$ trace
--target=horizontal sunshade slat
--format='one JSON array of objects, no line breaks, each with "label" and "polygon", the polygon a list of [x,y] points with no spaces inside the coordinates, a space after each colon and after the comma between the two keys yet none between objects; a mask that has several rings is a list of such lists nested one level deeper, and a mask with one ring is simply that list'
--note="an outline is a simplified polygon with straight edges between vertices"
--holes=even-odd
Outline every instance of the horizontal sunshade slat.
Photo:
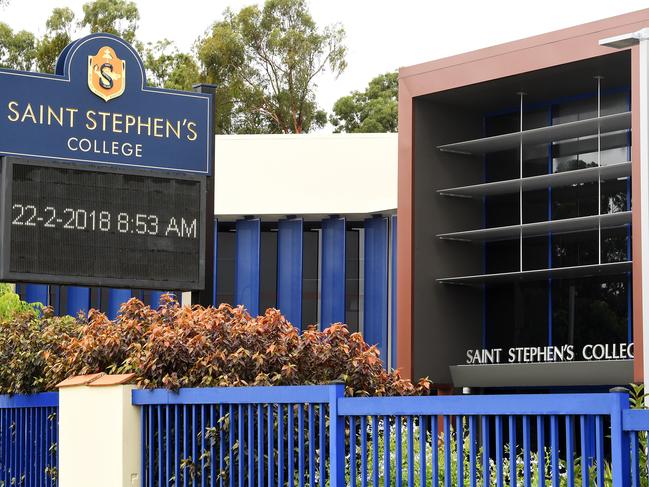
[{"label": "horizontal sunshade slat", "polygon": [[631,162],[623,162],[605,166],[580,169],[545,175],[534,176],[520,179],[514,179],[438,190],[439,195],[462,197],[477,197],[516,193],[522,187],[523,191],[529,191],[589,182],[598,181],[598,172],[602,179],[613,179],[631,176]]},{"label": "horizontal sunshade slat", "polygon": [[448,233],[438,235],[439,239],[475,242],[505,240],[517,238],[521,236],[528,237],[547,235],[548,233],[557,234],[594,230],[598,228],[600,220],[602,228],[613,228],[631,223],[632,211],[626,211],[601,215],[596,215],[524,224]]},{"label": "horizontal sunshade slat", "polygon": [[469,285],[477,285],[521,281],[536,281],[550,278],[555,279],[568,278],[589,277],[605,275],[621,275],[631,271],[632,267],[632,261],[619,262],[547,269],[530,270],[490,274],[485,274],[442,278],[435,280],[439,283],[446,284]]},{"label": "horizontal sunshade slat", "polygon": [[631,112],[624,112],[615,114],[560,124],[500,135],[442,145],[437,147],[442,151],[464,154],[480,154],[499,151],[518,147],[521,141],[526,146],[541,144],[578,137],[597,134],[598,130],[602,133],[628,129],[631,127]]}]

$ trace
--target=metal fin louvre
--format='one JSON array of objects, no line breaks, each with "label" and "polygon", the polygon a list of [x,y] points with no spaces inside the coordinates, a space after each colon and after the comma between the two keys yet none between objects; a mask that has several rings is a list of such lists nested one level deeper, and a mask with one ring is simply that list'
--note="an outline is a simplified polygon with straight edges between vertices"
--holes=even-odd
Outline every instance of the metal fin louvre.
[{"label": "metal fin louvre", "polygon": [[598,130],[602,133],[628,129],[631,127],[631,112],[624,112],[581,120],[505,134],[442,145],[437,148],[442,151],[469,155],[500,151],[517,147],[522,143],[526,145],[533,145],[597,134]]}]

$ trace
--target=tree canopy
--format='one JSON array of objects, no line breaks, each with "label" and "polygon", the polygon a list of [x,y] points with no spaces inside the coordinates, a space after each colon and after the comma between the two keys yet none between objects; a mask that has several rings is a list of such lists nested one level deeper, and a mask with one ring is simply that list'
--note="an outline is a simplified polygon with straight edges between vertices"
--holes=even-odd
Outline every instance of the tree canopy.
[{"label": "tree canopy", "polygon": [[326,124],[326,113],[318,106],[315,95],[316,78],[327,69],[337,76],[346,68],[344,40],[345,32],[339,24],[319,28],[309,13],[305,0],[267,0],[262,8],[253,5],[242,9],[236,13],[228,9],[224,14],[224,19],[213,24],[211,31],[198,42],[197,53],[207,79],[219,87],[216,126],[224,133],[237,132],[302,133]]},{"label": "tree canopy", "polygon": [[46,22],[46,31],[43,37],[38,43],[36,51],[37,69],[42,72],[54,72],[56,67],[56,63],[59,53],[71,42],[75,27],[74,22],[75,16],[73,11],[68,8],[55,8]]},{"label": "tree canopy", "polygon": [[342,132],[355,133],[390,132],[397,132],[398,128],[398,72],[390,72],[378,76],[372,79],[364,91],[355,91],[350,94],[339,99],[335,103],[333,109],[334,114],[330,118],[330,123],[335,127],[334,131],[338,133]]},{"label": "tree canopy", "polygon": [[[317,77],[327,71],[336,76],[346,69],[344,38],[344,29],[339,25],[318,26],[310,14],[305,0],[266,0],[262,8],[252,4],[236,12],[229,9],[196,42],[192,52],[180,52],[172,41],[163,39],[145,44],[138,39],[137,32],[140,15],[136,3],[128,0],[92,0],[82,6],[83,15],[78,21],[70,8],[55,8],[47,20],[43,36],[39,38],[27,31],[14,32],[7,24],[0,22],[0,67],[47,72],[54,72],[58,55],[74,38],[86,33],[106,32],[118,35],[133,44],[141,52],[150,85],[173,89],[190,90],[198,81],[217,85],[215,129],[217,133],[302,133],[324,126],[327,122],[327,114],[316,102]],[[0,0],[1,6],[8,0]]]},{"label": "tree canopy", "polygon": [[28,71],[33,69],[36,57],[37,41],[34,35],[27,31],[14,32],[6,23],[0,22],[0,67]]},{"label": "tree canopy", "polygon": [[137,6],[133,1],[119,0],[95,0],[83,5],[83,10],[84,16],[80,23],[81,27],[88,27],[91,33],[103,32],[113,34],[121,37],[131,44],[135,42],[137,28],[140,17]]}]

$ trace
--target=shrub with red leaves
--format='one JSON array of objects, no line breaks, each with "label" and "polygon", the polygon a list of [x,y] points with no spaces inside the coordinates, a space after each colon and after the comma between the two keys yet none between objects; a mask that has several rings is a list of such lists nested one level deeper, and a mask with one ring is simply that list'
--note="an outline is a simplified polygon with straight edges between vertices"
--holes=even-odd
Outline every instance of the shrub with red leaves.
[{"label": "shrub with red leaves", "polygon": [[153,309],[134,298],[123,305],[117,318],[111,321],[104,314],[94,310],[79,322],[75,332],[66,331],[57,341],[56,353],[43,355],[45,388],[50,389],[68,376],[100,372],[115,373],[135,373],[141,387],[177,389],[183,387],[326,384],[335,381],[344,381],[347,396],[425,395],[430,393],[431,382],[424,379],[415,384],[401,378],[397,372],[384,370],[377,347],[367,345],[359,333],[350,333],[344,324],[335,324],[322,331],[311,328],[301,333],[275,309],[268,309],[264,315],[252,318],[244,308],[223,304],[218,307],[183,307],[168,294],[158,309]]}]

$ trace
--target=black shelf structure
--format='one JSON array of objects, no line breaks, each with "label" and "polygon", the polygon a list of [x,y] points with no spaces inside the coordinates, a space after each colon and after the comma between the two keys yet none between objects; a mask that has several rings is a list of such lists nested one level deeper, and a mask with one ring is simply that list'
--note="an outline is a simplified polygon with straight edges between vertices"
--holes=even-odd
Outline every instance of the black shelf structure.
[{"label": "black shelf structure", "polygon": [[577,278],[598,276],[605,275],[617,275],[624,274],[631,271],[632,261],[575,266],[550,268],[487,274],[482,274],[467,276],[462,276],[437,279],[437,282],[444,284],[450,284],[480,286],[485,284],[521,281],[529,281],[542,280],[550,278],[556,279],[565,278]]},{"label": "black shelf structure", "polygon": [[604,166],[587,168],[529,177],[444,189],[437,190],[438,194],[451,197],[475,198],[514,193],[521,191],[529,191],[566,186],[603,180],[630,177],[631,173],[631,162],[622,162]]},{"label": "black shelf structure", "polygon": [[440,234],[436,236],[441,239],[469,242],[477,242],[505,240],[538,236],[550,234],[561,234],[577,232],[620,227],[631,223],[632,211],[619,212],[600,215],[594,215],[572,218],[498,227]]},{"label": "black shelf structure", "polygon": [[440,151],[469,155],[482,154],[515,148],[522,144],[528,146],[546,144],[556,141],[629,129],[631,125],[631,111],[608,115],[527,130],[465,141],[437,146]]}]

